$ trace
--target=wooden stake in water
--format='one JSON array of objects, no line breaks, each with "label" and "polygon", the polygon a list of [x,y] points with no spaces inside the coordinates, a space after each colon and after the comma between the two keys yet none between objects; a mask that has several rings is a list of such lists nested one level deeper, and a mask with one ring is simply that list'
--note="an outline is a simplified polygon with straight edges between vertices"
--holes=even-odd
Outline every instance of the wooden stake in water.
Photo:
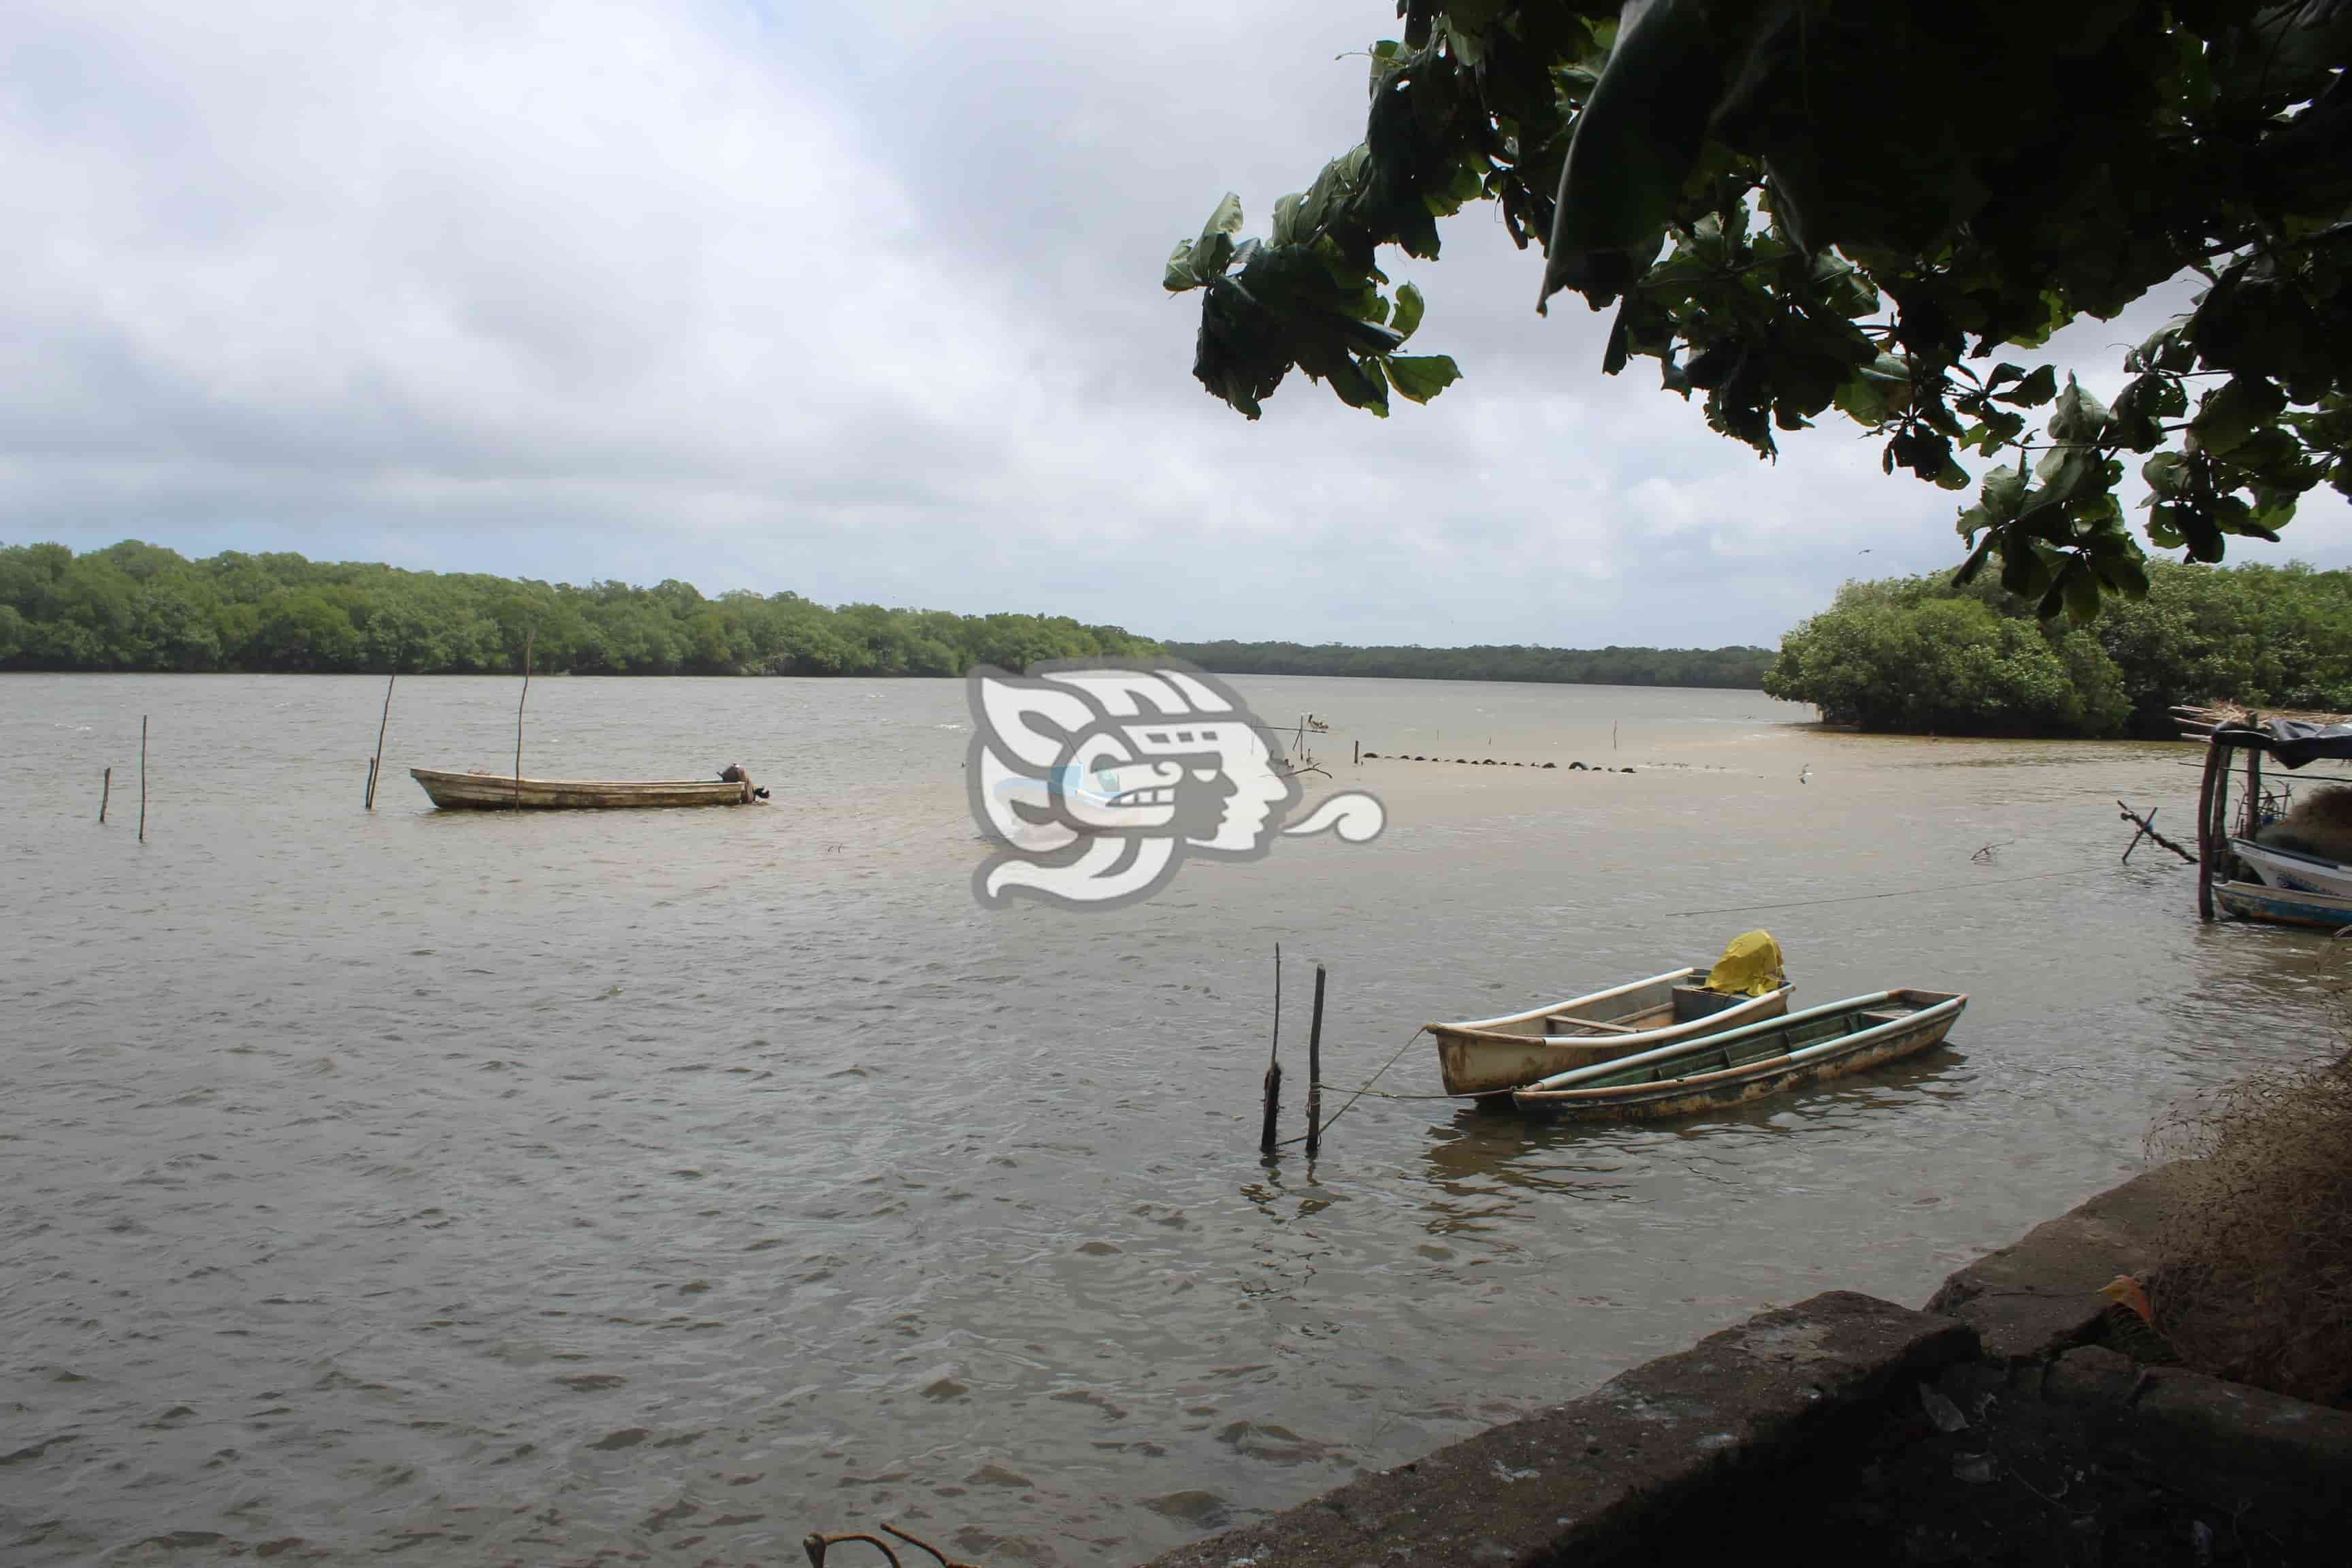
[{"label": "wooden stake in water", "polygon": [[1307,1100],[1308,1125],[1306,1145],[1307,1155],[1311,1161],[1318,1152],[1321,1130],[1321,1102],[1319,1057],[1319,1043],[1327,972],[1319,963],[1317,967],[1315,993],[1310,1026],[1309,1061],[1309,1085]]},{"label": "wooden stake in water", "polygon": [[369,769],[365,805],[367,809],[372,810],[380,774],[380,766],[385,731],[388,726],[388,711],[397,671],[389,676],[380,722],[378,745]]},{"label": "wooden stake in water", "polygon": [[140,773],[140,797],[141,803],[138,835],[140,843],[143,843],[147,800],[146,769],[148,726],[148,716],[142,715]]},{"label": "wooden stake in water", "polygon": [[1281,990],[1281,962],[1279,943],[1275,947],[1275,996],[1273,1042],[1268,1068],[1264,1079],[1264,1110],[1261,1145],[1261,1153],[1270,1158],[1276,1152],[1281,1077],[1278,1057]]},{"label": "wooden stake in water", "polygon": [[513,808],[520,809],[520,766],[522,749],[524,704],[527,700],[530,668],[532,641],[535,632],[527,628],[523,671],[523,683],[518,704],[517,734],[514,771],[514,796]]},{"label": "wooden stake in water", "polygon": [[110,766],[104,770],[102,780],[101,806],[98,820],[101,826],[106,820],[109,799],[110,795],[110,774],[111,771]]}]

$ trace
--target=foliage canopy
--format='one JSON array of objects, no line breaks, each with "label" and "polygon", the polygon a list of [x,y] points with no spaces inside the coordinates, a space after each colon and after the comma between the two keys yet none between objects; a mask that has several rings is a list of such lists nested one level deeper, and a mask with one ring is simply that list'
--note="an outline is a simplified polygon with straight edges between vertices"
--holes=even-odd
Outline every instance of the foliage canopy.
[{"label": "foliage canopy", "polygon": [[476,574],[412,573],[380,564],[313,563],[298,554],[227,552],[198,562],[138,541],[77,556],[58,543],[0,548],[0,668],[479,673],[519,669],[528,633],[536,668],[586,674],[962,675],[975,662],[1015,669],[1048,658],[1151,655],[1159,645],[1118,628],[1029,615],[964,616],[857,604],[831,609],[793,594],[729,593],[712,600],[677,580],[645,589],[610,581],[580,587]]},{"label": "foliage canopy", "polygon": [[2178,732],[2168,713],[2173,703],[2210,699],[2265,708],[2352,711],[2352,572],[2261,566],[2220,569],[2171,562],[2150,563],[2150,591],[2139,602],[2114,605],[2092,626],[2037,620],[2033,602],[2007,594],[1988,578],[1959,585],[1937,575],[1848,584],[1831,608],[1789,632],[1762,687],[1770,695],[1818,705],[1828,720],[1881,731],[2168,738]]},{"label": "foliage canopy", "polygon": [[[1834,410],[1883,438],[1884,466],[1978,498],[1959,517],[1965,582],[1997,560],[2003,586],[2048,616],[2094,616],[2105,595],[2145,596],[2147,560],[2115,494],[2128,454],[2142,458],[2151,543],[2215,563],[2233,535],[2274,541],[2302,496],[2324,481],[2352,496],[2352,0],[1400,0],[1402,37],[1373,44],[1365,141],[1275,205],[1267,236],[1237,242],[1242,208],[1230,195],[1168,261],[1165,287],[1203,291],[1194,375],[1249,418],[1296,366],[1354,406],[1385,416],[1391,393],[1423,403],[1459,375],[1449,356],[1402,353],[1423,324],[1424,300],[1410,282],[1387,291],[1380,248],[1436,258],[1439,218],[1491,200],[1515,243],[1546,247],[1542,299],[1565,289],[1615,313],[1601,368],[1654,359],[1667,390],[1701,398],[1709,426],[1771,457],[1777,437]],[[2196,307],[2126,354],[2129,384],[2110,406],[2051,365],[2015,363],[2077,316],[2110,317],[2157,285],[2192,270],[2207,281]]]}]

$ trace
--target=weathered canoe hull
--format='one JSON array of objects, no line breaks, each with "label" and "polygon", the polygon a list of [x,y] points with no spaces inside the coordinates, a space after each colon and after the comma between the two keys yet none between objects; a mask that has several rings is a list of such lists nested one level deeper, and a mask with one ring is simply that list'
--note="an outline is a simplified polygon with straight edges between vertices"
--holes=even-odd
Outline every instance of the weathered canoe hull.
[{"label": "weathered canoe hull", "polygon": [[1426,1025],[1436,1043],[1445,1091],[1457,1096],[1497,1095],[1565,1071],[1783,1015],[1790,992],[1786,985],[1761,997],[1733,996],[1704,991],[1705,968],[1691,966],[1501,1017]]},{"label": "weathered canoe hull", "polygon": [[2352,929],[2352,899],[2335,897],[2323,893],[2281,889],[2243,882],[2216,882],[2210,889],[2215,902],[2227,913],[2241,919],[2322,929]]},{"label": "weathered canoe hull", "polygon": [[[1668,1058],[1654,1070],[1668,1074],[1683,1059],[1694,1069],[1645,1083],[1584,1085],[1516,1092],[1512,1102],[1521,1110],[1580,1121],[1610,1121],[1664,1120],[1706,1113],[1792,1091],[1927,1050],[1944,1040],[1967,1004],[1965,994],[1901,990],[1836,1003],[1657,1053]],[[1611,1069],[1637,1070],[1628,1059],[1592,1069],[1594,1077],[1612,1076]],[[1847,1025],[1852,1033],[1823,1034],[1833,1022]],[[1748,1053],[1765,1050],[1774,1054],[1740,1059]]]},{"label": "weathered canoe hull", "polygon": [[445,809],[501,810],[597,809],[736,805],[753,804],[750,784],[719,781],[581,781],[548,780],[425,769],[409,770],[436,806]]}]

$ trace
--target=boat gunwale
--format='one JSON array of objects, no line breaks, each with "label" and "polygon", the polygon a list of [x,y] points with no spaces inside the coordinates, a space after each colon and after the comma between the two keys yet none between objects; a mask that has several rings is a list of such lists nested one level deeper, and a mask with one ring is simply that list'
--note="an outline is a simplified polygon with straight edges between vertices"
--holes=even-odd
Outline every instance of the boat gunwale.
[{"label": "boat gunwale", "polygon": [[[1634,1084],[1549,1089],[1534,1086],[1513,1092],[1514,1102],[1537,1106],[1633,1104],[1738,1080],[1761,1079],[1795,1068],[1822,1064],[1916,1031],[1946,1034],[1968,1004],[1966,994],[1927,993],[1943,998],[1917,1011],[1853,1033],[1815,1042],[1775,1057],[1698,1073]],[[1853,1006],[1832,1004],[1775,1022],[1772,1027],[1785,1027],[1828,1012],[1867,1011],[1869,1006],[1903,994],[1899,991],[1855,1000]],[[1578,1070],[1595,1073],[1621,1070],[1635,1062],[1630,1058]],[[1727,1034],[1706,1043],[1709,1050],[1731,1039]],[[1940,1032],[1928,1027],[1937,1023],[1944,1026]]]},{"label": "boat gunwale", "polygon": [[[1584,1006],[1622,996],[1662,983],[1670,983],[1704,971],[1697,965],[1685,966],[1596,992],[1558,1000],[1517,1014],[1476,1019],[1429,1024],[1424,1026],[1433,1033],[1442,1030],[1454,1034],[1474,1036],[1489,1033],[1496,1037],[1517,1041],[1544,1037],[1501,1034],[1493,1026],[1532,1021],[1573,1006]],[[1560,1037],[1578,1040],[1582,1037]]]},{"label": "boat gunwale", "polygon": [[550,779],[521,775],[449,771],[412,767],[408,772],[421,785],[431,780],[496,788],[610,789],[645,789],[740,790],[738,782],[715,779],[628,780]]},{"label": "boat gunwale", "polygon": [[2240,837],[2232,837],[2230,841],[2231,851],[2242,855],[2250,848],[2258,856],[2274,857],[2341,872],[2352,877],[2352,864],[2328,859],[2320,856]]},{"label": "boat gunwale", "polygon": [[1551,1091],[1575,1088],[1577,1083],[1591,1077],[1640,1066],[1663,1064],[1677,1054],[1712,1048],[1770,1030],[1790,1028],[1833,1015],[1862,1010],[1895,998],[1912,988],[1913,994],[1946,997],[1961,994],[1919,992],[1911,987],[1860,994],[1743,1026],[1706,1038],[1704,1048],[1697,1039],[1673,1041],[1651,1050],[1564,1071],[1524,1087],[1528,1091]]}]

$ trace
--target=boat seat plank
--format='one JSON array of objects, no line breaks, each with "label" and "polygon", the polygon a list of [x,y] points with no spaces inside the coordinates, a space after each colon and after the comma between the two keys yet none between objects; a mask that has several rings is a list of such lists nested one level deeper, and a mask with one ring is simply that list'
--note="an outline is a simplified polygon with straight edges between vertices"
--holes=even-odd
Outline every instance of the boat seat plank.
[{"label": "boat seat plank", "polygon": [[1642,1026],[1617,1023],[1555,1015],[1546,1018],[1547,1031],[1553,1033],[1565,1033],[1574,1029],[1589,1029],[1612,1033],[1630,1034],[1642,1032]]}]

